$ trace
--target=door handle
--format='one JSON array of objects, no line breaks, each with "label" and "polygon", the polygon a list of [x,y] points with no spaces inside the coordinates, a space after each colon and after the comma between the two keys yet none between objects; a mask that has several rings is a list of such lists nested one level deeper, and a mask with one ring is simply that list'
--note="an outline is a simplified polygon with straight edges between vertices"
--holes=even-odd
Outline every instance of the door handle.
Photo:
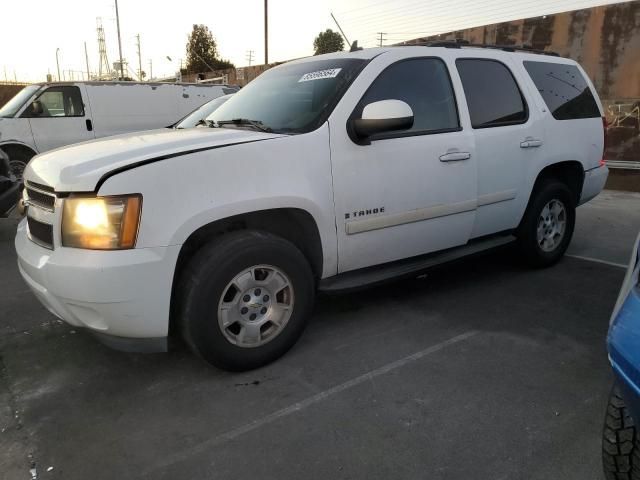
[{"label": "door handle", "polygon": [[92,121],[90,119],[86,119],[86,127],[88,131],[92,131],[93,130]]},{"label": "door handle", "polygon": [[527,137],[525,140],[520,143],[520,147],[523,148],[532,148],[539,147],[543,144],[542,140],[531,138],[533,137]]},{"label": "door handle", "polygon": [[471,154],[468,152],[461,152],[455,151],[457,152],[449,152],[444,154],[439,157],[440,161],[444,162],[448,162],[457,161],[467,160],[471,158]]}]

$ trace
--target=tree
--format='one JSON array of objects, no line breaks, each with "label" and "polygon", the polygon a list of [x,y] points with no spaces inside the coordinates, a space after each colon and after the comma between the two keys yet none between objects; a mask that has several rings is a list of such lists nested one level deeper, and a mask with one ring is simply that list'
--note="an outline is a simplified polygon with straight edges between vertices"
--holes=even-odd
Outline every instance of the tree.
[{"label": "tree", "polygon": [[188,73],[199,73],[230,68],[234,67],[232,63],[218,58],[217,44],[213,36],[208,27],[202,24],[194,24],[186,46],[187,52],[187,58],[186,69]]},{"label": "tree", "polygon": [[328,53],[340,51],[344,50],[344,41],[341,35],[337,32],[332,31],[330,28],[325,31],[318,34],[314,41],[314,47],[315,51],[314,55],[318,55]]}]

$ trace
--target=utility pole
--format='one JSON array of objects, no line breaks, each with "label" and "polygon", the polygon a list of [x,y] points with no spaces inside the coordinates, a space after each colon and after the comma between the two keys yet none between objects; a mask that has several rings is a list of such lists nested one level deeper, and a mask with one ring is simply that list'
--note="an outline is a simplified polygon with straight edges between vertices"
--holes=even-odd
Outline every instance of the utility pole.
[{"label": "utility pole", "polygon": [[90,79],[90,72],[88,56],[87,47],[86,41],[84,42],[85,56],[86,64],[87,78],[88,82]]},{"label": "utility pole", "polygon": [[7,70],[6,66],[4,66],[4,73],[5,83],[8,83]]},{"label": "utility pole", "polygon": [[386,33],[382,32],[378,32],[379,37],[378,42],[379,40],[379,47],[382,47],[383,45],[383,41],[387,39],[382,37],[386,35]]},{"label": "utility pole", "polygon": [[248,50],[246,56],[246,60],[248,61],[248,65],[251,66],[253,59],[254,51],[252,50]]},{"label": "utility pole", "polygon": [[331,16],[340,31],[348,46],[352,45],[351,44],[345,34],[337,20],[333,14],[332,12],[331,15]]},{"label": "utility pole", "polygon": [[265,66],[268,65],[268,0],[264,0],[264,50],[265,48],[264,57],[264,62]]},{"label": "utility pole", "polygon": [[153,77],[152,70],[152,59],[150,59],[149,62],[149,80],[150,82]]},{"label": "utility pole", "polygon": [[58,77],[57,80],[58,82],[61,81],[60,73],[59,60],[58,54],[60,49],[58,47],[56,50],[56,60]]},{"label": "utility pole", "polygon": [[136,35],[137,43],[137,51],[139,63],[138,77],[141,82],[143,80],[142,75],[142,64],[141,59],[140,40],[140,35],[138,34]]},{"label": "utility pole", "polygon": [[119,57],[121,76],[121,80],[124,80],[124,69],[122,53],[121,39],[120,28],[119,15],[118,6],[118,2],[119,1],[115,0],[116,19],[117,27],[118,40],[119,52]]}]

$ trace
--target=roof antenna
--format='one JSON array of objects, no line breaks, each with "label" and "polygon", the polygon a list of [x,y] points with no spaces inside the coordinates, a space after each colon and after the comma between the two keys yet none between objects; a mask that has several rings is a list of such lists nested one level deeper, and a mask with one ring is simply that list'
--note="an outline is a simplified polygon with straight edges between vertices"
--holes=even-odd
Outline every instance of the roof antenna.
[{"label": "roof antenna", "polygon": [[363,50],[363,48],[358,46],[358,42],[356,39],[351,45],[349,53],[361,50]]}]

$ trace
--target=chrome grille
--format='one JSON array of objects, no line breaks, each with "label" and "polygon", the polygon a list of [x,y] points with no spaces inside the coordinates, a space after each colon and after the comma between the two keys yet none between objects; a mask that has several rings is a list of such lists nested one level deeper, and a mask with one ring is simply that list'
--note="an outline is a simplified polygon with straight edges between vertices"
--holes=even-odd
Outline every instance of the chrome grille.
[{"label": "chrome grille", "polygon": [[27,181],[25,184],[25,203],[27,207],[27,222],[29,237],[34,243],[49,249],[54,249],[54,238],[53,227],[55,216],[55,212],[56,196],[53,188],[45,185]]},{"label": "chrome grille", "polygon": [[27,197],[27,201],[30,205],[34,205],[54,212],[55,196],[51,194],[40,191],[35,189],[28,185],[26,188]]}]

